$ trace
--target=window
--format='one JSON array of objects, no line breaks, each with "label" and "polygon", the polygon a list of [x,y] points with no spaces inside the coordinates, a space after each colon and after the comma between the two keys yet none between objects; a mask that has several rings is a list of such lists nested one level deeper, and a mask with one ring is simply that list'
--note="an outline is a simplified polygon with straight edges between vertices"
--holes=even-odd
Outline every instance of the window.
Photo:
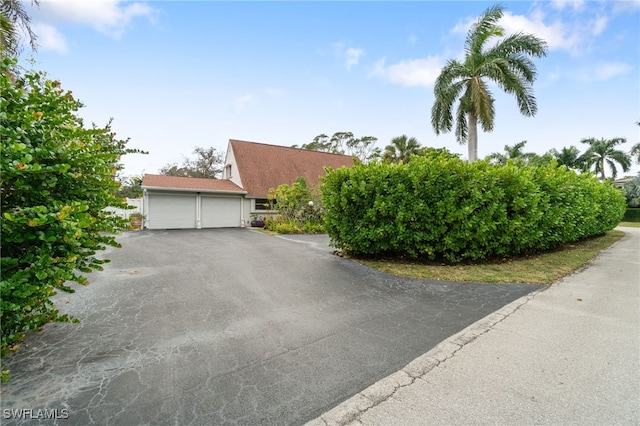
[{"label": "window", "polygon": [[273,203],[275,202],[266,198],[257,198],[255,199],[254,200],[254,211],[268,211],[273,210]]},{"label": "window", "polygon": [[232,176],[232,165],[230,164],[226,166],[225,167],[225,177],[227,178],[231,178]]}]

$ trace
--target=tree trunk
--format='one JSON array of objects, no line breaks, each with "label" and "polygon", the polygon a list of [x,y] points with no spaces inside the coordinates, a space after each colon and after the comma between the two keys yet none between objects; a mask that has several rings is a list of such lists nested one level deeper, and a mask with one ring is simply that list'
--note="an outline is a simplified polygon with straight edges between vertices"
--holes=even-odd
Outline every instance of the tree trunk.
[{"label": "tree trunk", "polygon": [[605,172],[604,168],[605,166],[604,159],[602,159],[600,165],[601,176],[601,180],[604,182],[606,178],[605,177]]},{"label": "tree trunk", "polygon": [[468,115],[468,162],[473,162],[477,160],[477,118],[476,114],[470,112]]}]

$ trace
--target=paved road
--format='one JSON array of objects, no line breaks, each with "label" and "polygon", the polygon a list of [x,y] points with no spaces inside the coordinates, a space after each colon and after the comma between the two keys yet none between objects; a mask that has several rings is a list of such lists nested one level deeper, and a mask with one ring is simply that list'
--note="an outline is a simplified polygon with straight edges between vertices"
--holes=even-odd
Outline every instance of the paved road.
[{"label": "paved road", "polygon": [[44,331],[29,336],[20,351],[6,359],[3,367],[11,369],[12,381],[2,386],[2,425],[14,422],[5,418],[8,409],[57,410],[63,425],[206,424],[300,424],[312,419],[412,361],[448,337],[507,304],[541,287],[532,285],[492,285],[402,280],[332,255],[325,236],[279,238],[244,229],[188,231],[146,231],[122,235],[122,248],[108,251],[111,260],[104,271],[90,275],[91,284],[71,295],[62,293],[56,297],[61,310],[82,319],[82,324],[49,324]]},{"label": "paved road", "polygon": [[546,289],[521,298],[443,342],[399,371],[368,388],[313,421],[308,425],[399,425],[640,425],[640,228],[624,228],[625,237],[592,261],[587,269],[563,279]]}]

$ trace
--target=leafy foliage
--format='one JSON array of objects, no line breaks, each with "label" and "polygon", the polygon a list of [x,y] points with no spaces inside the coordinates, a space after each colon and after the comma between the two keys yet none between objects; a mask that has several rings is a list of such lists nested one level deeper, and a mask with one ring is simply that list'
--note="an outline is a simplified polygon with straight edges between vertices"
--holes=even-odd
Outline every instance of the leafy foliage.
[{"label": "leafy foliage", "polygon": [[224,162],[224,154],[219,152],[213,147],[206,148],[200,147],[196,147],[193,152],[195,159],[185,158],[181,165],[174,163],[166,165],[158,171],[163,175],[214,179],[220,177],[223,170]]},{"label": "leafy foliage", "polygon": [[9,77],[6,71],[15,68],[15,61],[3,58],[0,73],[0,137],[2,149],[1,170],[2,250],[0,288],[1,352],[5,355],[22,337],[25,331],[37,329],[50,321],[69,321],[69,317],[60,314],[50,299],[58,289],[73,292],[66,282],[74,281],[84,285],[88,280],[81,274],[97,269],[106,261],[95,257],[96,252],[110,246],[118,246],[113,234],[128,226],[126,221],[103,210],[108,206],[126,208],[126,204],[114,195],[119,185],[115,181],[116,172],[122,167],[118,162],[122,155],[139,151],[126,148],[126,141],[116,139],[109,127],[86,129],[76,113],[82,105],[69,92],[62,89],[59,82],[50,80],[41,72],[27,72]]},{"label": "leafy foliage", "polygon": [[633,208],[640,207],[640,177],[637,177],[632,180],[624,185],[624,194],[627,201],[627,205]]},{"label": "leafy foliage", "polygon": [[411,156],[418,153],[421,147],[417,139],[413,137],[409,137],[406,135],[401,135],[403,136],[394,137],[389,145],[385,146],[382,156],[384,161],[395,163],[402,163],[410,161]]},{"label": "leafy foliage", "polygon": [[599,173],[602,180],[606,179],[605,172],[605,165],[608,165],[611,170],[614,180],[617,175],[617,169],[616,164],[620,166],[624,172],[628,171],[631,165],[631,159],[629,155],[623,151],[615,148],[617,146],[626,142],[626,138],[621,138],[605,139],[587,138],[580,141],[590,146],[586,152],[580,156],[579,160],[587,170],[593,167],[596,174]]},{"label": "leafy foliage", "polygon": [[[24,3],[19,0],[2,0],[0,3],[0,58],[8,58],[19,55],[21,48],[21,33],[25,34],[29,39],[30,45],[33,50],[36,50],[37,44],[36,42],[37,38],[31,27],[31,18],[24,8]],[[32,0],[30,4],[39,6],[40,0]]]},{"label": "leafy foliage", "polygon": [[[324,134],[321,134],[315,137],[311,143],[301,145],[301,149],[313,150],[318,151],[353,156],[357,158],[362,162],[367,162],[375,159],[380,156],[380,150],[375,145],[378,139],[372,136],[367,136],[356,138],[352,132],[336,132],[330,137]],[[297,145],[292,146],[297,148]]]},{"label": "leafy foliage", "polygon": [[123,198],[140,198],[144,195],[141,186],[143,179],[143,175],[135,175],[133,176],[127,177],[119,179],[120,186],[116,192],[116,196]]},{"label": "leafy foliage", "polygon": [[323,232],[323,211],[321,197],[317,188],[310,190],[304,177],[298,177],[292,185],[283,184],[274,189],[270,189],[268,196],[269,200],[274,201],[274,208],[278,213],[277,217],[272,218],[267,221],[267,229],[280,233],[316,233]]},{"label": "leafy foliage", "polygon": [[582,161],[580,157],[580,152],[578,148],[573,145],[569,147],[564,147],[559,151],[552,149],[547,153],[555,159],[558,165],[562,165],[569,169],[579,170],[583,170],[584,166]]},{"label": "leafy foliage", "polygon": [[514,255],[552,249],[564,243],[599,234],[616,226],[624,213],[625,203],[620,191],[586,174],[580,175],[554,164],[541,167],[520,166],[510,163],[504,166],[491,165],[484,161],[466,163],[449,155],[434,157],[415,157],[407,164],[376,163],[328,171],[323,184],[326,230],[335,246],[355,255],[397,255],[415,258],[442,259],[453,262]]},{"label": "leafy foliage", "polygon": [[[499,5],[488,8],[470,29],[465,42],[465,61],[449,60],[436,80],[434,87],[435,102],[432,108],[431,121],[436,134],[451,131],[454,121],[454,104],[459,104],[455,113],[456,128],[455,133],[458,143],[468,143],[469,161],[475,161],[477,157],[477,125],[479,121],[484,132],[493,131],[495,117],[494,99],[488,87],[487,80],[491,80],[507,93],[514,95],[521,113],[526,116],[534,116],[538,110],[532,87],[537,75],[536,67],[529,57],[545,57],[547,48],[546,42],[532,35],[521,33],[505,36],[504,29],[497,23],[503,17],[503,8]],[[485,49],[488,42],[497,38],[502,38],[490,47]]]}]

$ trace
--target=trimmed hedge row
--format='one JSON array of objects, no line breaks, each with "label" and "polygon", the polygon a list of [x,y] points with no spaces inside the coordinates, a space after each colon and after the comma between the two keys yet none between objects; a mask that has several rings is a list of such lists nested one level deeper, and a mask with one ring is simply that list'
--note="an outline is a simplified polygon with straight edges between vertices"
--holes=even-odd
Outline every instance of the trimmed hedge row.
[{"label": "trimmed hedge row", "polygon": [[640,208],[627,208],[625,213],[622,219],[622,221],[631,222],[640,222]]},{"label": "trimmed hedge row", "polygon": [[375,163],[328,171],[323,183],[323,201],[325,209],[325,227],[334,246],[355,255],[397,255],[415,258],[444,259],[453,262],[515,255],[551,249],[565,243],[600,234],[615,227],[625,212],[625,199],[619,190],[586,174],[581,175],[554,165],[541,167],[497,166],[480,161],[469,164],[459,159],[443,155],[435,157],[413,157],[409,163],[400,165]]}]

